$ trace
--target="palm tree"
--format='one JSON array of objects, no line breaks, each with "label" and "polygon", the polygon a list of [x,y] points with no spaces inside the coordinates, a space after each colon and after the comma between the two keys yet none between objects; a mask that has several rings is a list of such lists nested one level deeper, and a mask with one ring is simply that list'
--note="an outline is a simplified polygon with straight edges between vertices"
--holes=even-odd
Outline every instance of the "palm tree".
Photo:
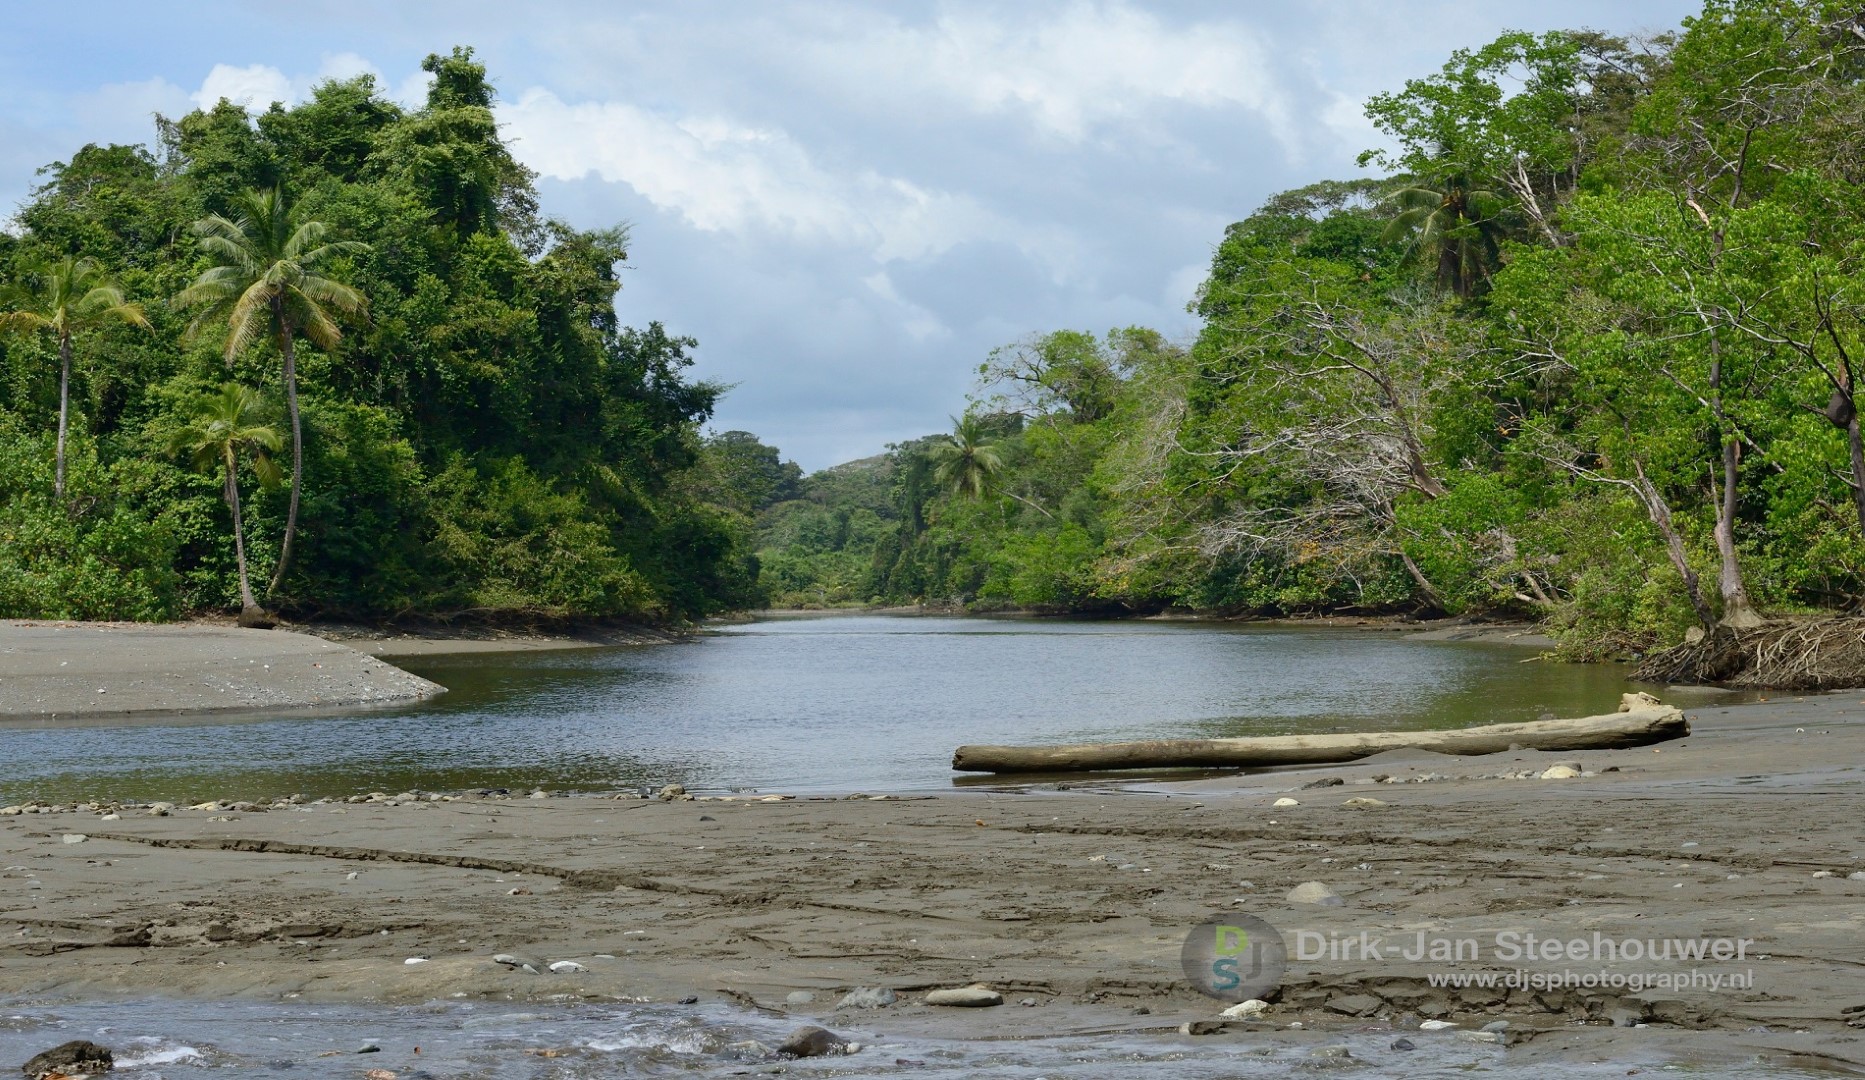
[{"label": "palm tree", "polygon": [[94,259],[69,256],[55,261],[47,259],[29,264],[6,301],[14,309],[0,312],[0,328],[22,332],[51,331],[57,342],[60,361],[59,406],[56,447],[55,495],[62,500],[66,484],[66,449],[69,409],[69,391],[74,335],[113,320],[147,328],[149,324],[140,305],[126,302],[122,292]]},{"label": "palm tree", "polygon": [[1401,189],[1392,196],[1399,209],[1384,231],[1381,240],[1388,242],[1410,236],[1413,247],[1435,251],[1438,285],[1466,298],[1478,282],[1485,279],[1499,261],[1500,241],[1504,233],[1499,216],[1505,201],[1495,192],[1475,186],[1466,173],[1449,173],[1432,186],[1425,184]]},{"label": "palm tree", "polygon": [[194,404],[188,425],[173,434],[168,448],[172,456],[187,455],[196,469],[206,471],[219,467],[224,473],[223,496],[231,512],[241,599],[240,623],[244,626],[271,626],[251,589],[243,534],[243,522],[237,474],[239,457],[250,454],[255,472],[264,488],[276,487],[280,481],[280,472],[272,457],[282,446],[282,438],[273,428],[252,423],[252,417],[263,405],[258,392],[229,381],[214,392],[202,394]]},{"label": "palm tree", "polygon": [[228,364],[239,351],[262,335],[269,335],[281,352],[284,389],[291,430],[292,466],[289,505],[280,556],[267,589],[268,597],[278,588],[291,559],[296,530],[303,467],[302,436],[294,340],[300,333],[322,349],[333,349],[342,336],[333,315],[362,316],[368,306],[361,292],[323,275],[321,268],[339,256],[369,249],[361,242],[328,240],[329,227],[321,221],[302,221],[277,189],[248,191],[237,199],[235,219],[214,214],[193,223],[202,251],[217,263],[174,299],[178,307],[202,306],[193,328],[198,330],[224,317],[226,328],[225,354]]},{"label": "palm tree", "polygon": [[935,483],[957,495],[968,494],[974,498],[981,498],[989,482],[1003,467],[1002,457],[994,444],[986,442],[983,426],[976,417],[968,416],[962,419],[954,418],[955,431],[931,447],[930,456],[935,468]]}]

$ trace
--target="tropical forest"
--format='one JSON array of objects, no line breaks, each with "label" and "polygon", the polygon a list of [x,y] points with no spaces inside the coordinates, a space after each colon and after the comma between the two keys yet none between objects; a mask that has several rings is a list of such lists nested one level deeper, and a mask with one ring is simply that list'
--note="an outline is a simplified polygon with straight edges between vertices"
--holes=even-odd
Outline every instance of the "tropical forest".
[{"label": "tropical forest", "polygon": [[576,230],[551,217],[496,127],[492,83],[470,48],[431,56],[425,106],[394,105],[368,76],[323,82],[304,103],[252,113],[229,103],[160,122],[150,145],[86,146],[47,167],[0,248],[0,617],[160,620],[216,612],[266,619],[617,620],[674,625],[737,609],[885,605],[1086,615],[1292,616],[1348,613],[1526,619],[1549,627],[1570,659],[1618,657],[1854,608],[1865,591],[1865,442],[1855,398],[1865,336],[1865,35],[1855,9],[1808,0],[1714,0],[1676,29],[1634,38],[1583,30],[1505,34],[1365,103],[1383,144],[1360,158],[1361,171],[1277,194],[1213,237],[1209,271],[1192,304],[1198,330],[1180,340],[1144,326],[1037,328],[977,358],[975,387],[944,429],[807,476],[754,433],[706,428],[725,388],[690,374],[698,341],[615,315],[628,229]]}]

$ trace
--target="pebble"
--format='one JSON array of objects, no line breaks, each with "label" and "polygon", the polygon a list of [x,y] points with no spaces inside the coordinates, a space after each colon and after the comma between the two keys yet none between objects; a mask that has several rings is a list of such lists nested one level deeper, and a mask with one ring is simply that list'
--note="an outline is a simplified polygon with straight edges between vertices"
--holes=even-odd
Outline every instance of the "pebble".
[{"label": "pebble", "polygon": [[407,966],[412,966],[429,963],[431,959],[424,957],[409,957],[402,962]]},{"label": "pebble", "polygon": [[62,835],[62,842],[65,844],[78,844],[86,842],[89,838],[86,834],[76,833],[71,833]]},{"label": "pebble", "polygon": [[1001,1005],[1003,1001],[1002,995],[981,984],[975,984],[968,987],[936,990],[928,993],[924,999],[925,1004],[936,1006],[967,1007],[988,1007]]},{"label": "pebble", "polygon": [[877,988],[859,987],[844,995],[835,1007],[837,1010],[850,1008],[871,1009],[884,1008],[895,1003],[898,998],[892,989],[883,987]]},{"label": "pebble", "polygon": [[1389,805],[1381,800],[1368,797],[1356,797],[1349,799],[1342,803],[1342,807],[1361,809],[1370,809]]},{"label": "pebble", "polygon": [[1569,779],[1581,776],[1579,770],[1565,765],[1555,765],[1542,772],[1539,778],[1545,780]]},{"label": "pebble", "polygon": [[504,953],[493,955],[493,961],[504,966],[532,974],[540,974],[545,966],[539,961]]},{"label": "pebble", "polygon": [[1856,871],[1847,875],[1848,880],[1859,881],[1865,881],[1865,871]]},{"label": "pebble", "polygon": [[1824,870],[1813,872],[1812,877],[1819,879],[1829,879],[1839,876],[1832,871]]},{"label": "pebble", "polygon": [[1249,999],[1221,1011],[1220,1016],[1231,1019],[1244,1018],[1258,1016],[1267,1010],[1268,1005],[1265,1001],[1258,999]]},{"label": "pebble", "polygon": [[1274,801],[1273,806],[1278,808],[1293,807],[1301,805],[1299,801],[1293,798],[1283,797]]},{"label": "pebble", "polygon": [[1398,1051],[1408,1051],[1416,1049],[1416,1045],[1408,1039],[1402,1037],[1395,1040],[1391,1045],[1391,1049]]},{"label": "pebble", "polygon": [[837,1054],[852,1054],[860,1049],[860,1045],[819,1026],[807,1025],[797,1029],[778,1047],[777,1054],[795,1058],[814,1057]]},{"label": "pebble", "polygon": [[1456,1028],[1458,1025],[1452,1022],[1433,1019],[1429,1019],[1421,1022],[1418,1029],[1425,1031],[1435,1031]]},{"label": "pebble", "polygon": [[1330,907],[1345,906],[1345,901],[1326,884],[1316,881],[1309,881],[1296,886],[1287,894],[1286,899],[1289,903],[1311,904]]},{"label": "pebble", "polygon": [[587,967],[577,962],[569,960],[562,960],[549,964],[549,971],[560,974],[586,972]]},{"label": "pebble", "polygon": [[813,993],[799,990],[789,993],[785,999],[786,1004],[792,1006],[808,1005],[814,1002],[815,998]]}]

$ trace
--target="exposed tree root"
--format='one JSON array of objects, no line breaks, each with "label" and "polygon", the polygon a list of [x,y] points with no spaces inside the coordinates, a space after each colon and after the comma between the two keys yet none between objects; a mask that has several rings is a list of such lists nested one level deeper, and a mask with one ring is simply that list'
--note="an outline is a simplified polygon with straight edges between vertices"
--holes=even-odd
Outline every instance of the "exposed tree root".
[{"label": "exposed tree root", "polygon": [[1633,674],[1636,680],[1663,683],[1710,684],[1734,688],[1813,691],[1865,687],[1865,618],[1847,617],[1797,622],[1771,622],[1755,627],[1720,626],[1700,639],[1650,655]]}]

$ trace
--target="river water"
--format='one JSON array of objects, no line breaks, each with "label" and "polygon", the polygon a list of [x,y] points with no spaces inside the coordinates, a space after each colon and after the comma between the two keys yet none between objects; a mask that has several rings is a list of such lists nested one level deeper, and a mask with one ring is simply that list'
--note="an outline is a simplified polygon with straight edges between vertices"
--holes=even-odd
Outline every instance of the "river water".
[{"label": "river water", "polygon": [[772,619],[735,625],[677,644],[410,659],[401,665],[450,688],[448,695],[411,707],[351,713],[10,728],[1,733],[0,802],[120,799],[187,801],[477,788],[611,790],[681,783],[694,790],[787,792],[926,791],[952,787],[951,751],[963,743],[1034,743],[1449,727],[1611,711],[1626,686],[1624,668],[1529,662],[1536,654],[1520,647],[1424,641],[1386,632],[1225,626],[1197,623],[864,616]]}]

